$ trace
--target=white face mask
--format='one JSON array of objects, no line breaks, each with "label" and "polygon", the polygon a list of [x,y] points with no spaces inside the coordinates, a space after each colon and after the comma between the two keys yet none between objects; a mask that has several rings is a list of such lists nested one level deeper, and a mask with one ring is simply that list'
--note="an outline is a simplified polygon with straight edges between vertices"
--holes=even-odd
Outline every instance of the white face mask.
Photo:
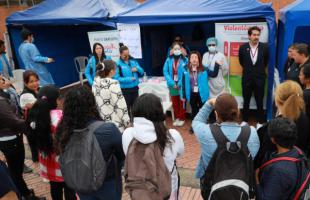
[{"label": "white face mask", "polygon": [[173,52],[175,56],[177,56],[181,55],[181,50],[174,50],[174,52]]},{"label": "white face mask", "polygon": [[216,50],[216,46],[210,46],[209,48],[208,46],[209,52],[214,53]]}]

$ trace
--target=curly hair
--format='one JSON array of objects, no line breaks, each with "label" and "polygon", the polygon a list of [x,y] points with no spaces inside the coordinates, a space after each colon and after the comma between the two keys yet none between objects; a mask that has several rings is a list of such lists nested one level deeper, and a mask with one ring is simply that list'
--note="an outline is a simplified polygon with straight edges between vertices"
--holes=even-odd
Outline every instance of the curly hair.
[{"label": "curly hair", "polygon": [[70,138],[73,133],[73,130],[86,128],[87,124],[92,120],[102,120],[98,111],[96,103],[95,98],[91,90],[84,86],[72,89],[65,96],[63,113],[63,117],[57,129],[56,136],[56,144],[57,152],[59,153],[63,152]]}]

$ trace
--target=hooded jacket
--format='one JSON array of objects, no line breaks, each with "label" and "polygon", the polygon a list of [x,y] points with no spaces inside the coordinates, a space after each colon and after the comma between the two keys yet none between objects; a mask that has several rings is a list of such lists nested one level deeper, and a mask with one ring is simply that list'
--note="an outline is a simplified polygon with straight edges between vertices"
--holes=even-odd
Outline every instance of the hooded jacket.
[{"label": "hooded jacket", "polygon": [[[135,117],[133,120],[133,127],[127,128],[124,132],[122,137],[122,141],[123,149],[126,156],[129,145],[133,138],[144,144],[149,144],[155,142],[157,138],[154,125],[153,125],[152,121],[146,119],[141,117]],[[177,130],[173,129],[169,129],[169,133],[170,133],[173,139],[171,146],[166,146],[164,153],[164,160],[167,167],[171,174],[172,191],[176,190],[178,186],[178,177],[177,170],[175,170],[175,162],[176,158],[182,156],[184,152],[184,143],[182,138],[180,134]]]}]

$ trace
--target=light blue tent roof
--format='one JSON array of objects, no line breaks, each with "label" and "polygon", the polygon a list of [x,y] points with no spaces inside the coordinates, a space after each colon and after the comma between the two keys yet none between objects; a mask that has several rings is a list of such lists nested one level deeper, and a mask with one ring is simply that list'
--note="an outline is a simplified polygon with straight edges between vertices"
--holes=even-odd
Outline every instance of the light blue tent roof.
[{"label": "light blue tent roof", "polygon": [[281,78],[283,81],[284,77],[284,64],[287,58],[287,52],[289,47],[294,41],[294,39],[299,39],[295,37],[297,27],[306,26],[310,27],[310,1],[308,0],[298,0],[284,8],[280,11],[279,25],[278,48],[278,65],[280,73]]}]

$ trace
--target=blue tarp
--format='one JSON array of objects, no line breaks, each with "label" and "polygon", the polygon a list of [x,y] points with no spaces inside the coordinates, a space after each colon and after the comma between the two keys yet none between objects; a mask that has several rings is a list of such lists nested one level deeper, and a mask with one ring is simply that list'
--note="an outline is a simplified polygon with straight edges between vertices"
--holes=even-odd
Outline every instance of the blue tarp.
[{"label": "blue tarp", "polygon": [[297,0],[297,1],[289,5],[280,11],[279,25],[278,48],[278,66],[280,74],[281,80],[284,80],[284,65],[287,58],[287,52],[290,45],[295,42],[303,42],[310,43],[310,36],[309,38],[310,30],[310,0]]},{"label": "blue tarp", "polygon": [[269,31],[269,40],[268,42],[270,51],[270,55],[268,71],[268,92],[267,103],[268,117],[272,117],[272,97],[274,77],[274,73],[276,50],[276,31],[275,13],[270,4],[263,4],[255,0],[186,0],[188,1],[180,0],[175,0],[171,1],[163,0],[147,0],[147,2],[126,12],[121,13],[115,17],[113,19],[121,23],[138,23],[143,25],[162,24],[192,23],[210,21],[227,21],[235,19],[265,19],[268,25]]},{"label": "blue tarp", "polygon": [[[255,0],[201,0],[148,0],[144,3],[139,5],[136,1],[132,0],[47,0],[42,3],[32,8],[22,12],[18,12],[13,14],[6,19],[11,36],[14,31],[13,39],[15,48],[19,47],[16,39],[18,30],[13,30],[13,25],[17,24],[36,25],[36,30],[45,35],[45,41],[38,41],[38,45],[39,49],[43,49],[47,52],[51,52],[50,47],[46,44],[48,37],[53,38],[55,35],[49,34],[48,30],[40,29],[40,25],[60,25],[69,24],[73,25],[101,23],[107,25],[111,25],[110,22],[131,23],[138,23],[141,25],[171,25],[187,23],[195,23],[211,21],[250,20],[264,20],[268,23],[269,33],[270,60],[268,71],[268,95],[267,108],[270,116],[272,105],[271,107],[274,68],[275,64],[275,45],[276,31],[275,14],[270,4],[264,4],[260,3]],[[69,50],[68,45],[72,44],[75,46],[80,42],[73,41],[72,36],[77,37],[77,33],[67,34],[63,32],[55,30],[53,33],[60,39],[61,43],[55,44],[48,41],[48,45],[57,45],[59,49],[65,48]],[[85,29],[81,34],[84,40],[87,37]],[[71,41],[67,46],[65,37],[70,38]],[[63,54],[59,60],[68,55]],[[81,38],[81,43],[86,44]],[[63,81],[58,85],[64,85]],[[62,70],[64,74],[69,73]],[[40,33],[35,33],[40,37]],[[84,47],[89,50],[90,47]],[[146,36],[142,35],[142,39]],[[62,52],[67,52],[63,49]],[[65,34],[65,36],[60,35]]]}]

